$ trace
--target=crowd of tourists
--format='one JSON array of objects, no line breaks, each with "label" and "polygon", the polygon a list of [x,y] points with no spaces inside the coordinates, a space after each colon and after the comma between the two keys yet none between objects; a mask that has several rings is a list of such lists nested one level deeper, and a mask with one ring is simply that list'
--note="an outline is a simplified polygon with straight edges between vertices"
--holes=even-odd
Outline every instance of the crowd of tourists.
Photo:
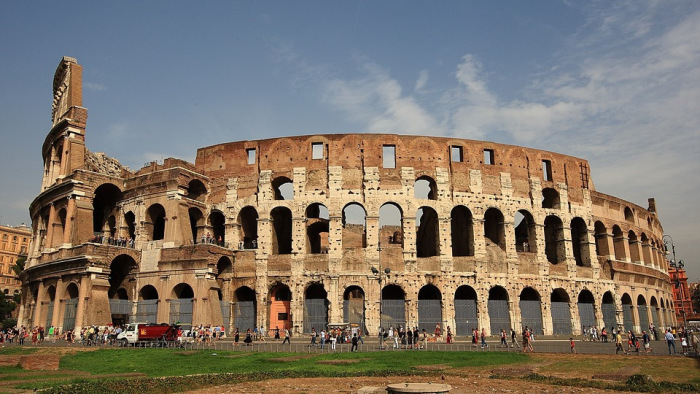
[{"label": "crowd of tourists", "polygon": [[89,242],[94,243],[110,245],[115,246],[122,247],[135,248],[135,242],[134,238],[118,237],[114,237],[110,235],[106,236],[100,233],[95,235]]}]

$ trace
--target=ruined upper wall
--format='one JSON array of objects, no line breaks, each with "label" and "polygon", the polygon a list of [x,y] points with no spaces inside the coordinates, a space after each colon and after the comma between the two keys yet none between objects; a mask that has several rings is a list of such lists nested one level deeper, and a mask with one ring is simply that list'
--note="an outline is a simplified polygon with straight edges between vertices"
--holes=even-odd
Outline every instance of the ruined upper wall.
[{"label": "ruined upper wall", "polygon": [[[530,178],[539,178],[543,187],[555,187],[559,184],[566,184],[571,202],[583,202],[583,189],[594,190],[588,162],[579,158],[541,150],[490,142],[439,137],[413,136],[390,134],[329,134],[226,143],[198,149],[195,165],[198,171],[214,179],[238,178],[239,196],[254,195],[260,171],[271,170],[274,177],[283,176],[292,179],[295,166],[305,168],[308,178],[317,181],[321,190],[327,181],[328,167],[342,166],[344,188],[352,189],[361,187],[364,167],[377,167],[382,189],[399,189],[402,167],[412,167],[416,177],[427,176],[437,180],[438,167],[449,173],[452,189],[456,192],[470,192],[470,171],[479,169],[485,194],[500,194],[500,173],[510,173],[514,195],[524,197],[530,194]],[[395,146],[395,168],[383,168],[383,147],[388,145]],[[551,164],[551,180],[543,179],[542,160],[548,160]],[[317,143],[322,144],[323,154],[321,159],[314,159],[312,146]],[[463,161],[451,160],[453,146],[461,148]],[[491,165],[484,163],[484,150],[493,150],[494,161]],[[248,164],[248,153],[251,149],[255,151],[255,163]]]}]

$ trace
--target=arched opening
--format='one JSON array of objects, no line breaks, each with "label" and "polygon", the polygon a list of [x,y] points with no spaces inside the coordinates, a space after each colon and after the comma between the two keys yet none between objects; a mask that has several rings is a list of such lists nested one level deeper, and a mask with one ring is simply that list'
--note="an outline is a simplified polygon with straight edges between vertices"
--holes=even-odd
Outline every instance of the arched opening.
[{"label": "arched opening", "polygon": [[272,254],[291,254],[292,250],[292,213],[287,207],[276,207],[271,211],[272,231]]},{"label": "arched opening", "polygon": [[64,310],[63,331],[73,330],[75,326],[75,321],[77,312],[77,308],[79,293],[78,287],[76,283],[70,283],[66,288],[65,293],[67,297],[64,301]]},{"label": "arched opening", "polygon": [[401,287],[397,285],[392,284],[385,286],[382,290],[381,319],[381,327],[388,329],[389,327],[398,328],[399,326],[406,327],[405,312],[405,293]]},{"label": "arched opening", "polygon": [[258,213],[254,207],[250,206],[245,206],[240,212],[238,216],[238,223],[240,226],[240,236],[239,249],[257,249],[258,243]]},{"label": "arched opening", "polygon": [[343,230],[342,235],[342,244],[344,249],[365,248],[366,246],[366,212],[363,206],[357,203],[349,203],[343,208],[342,215]]},{"label": "arched opening", "polygon": [[429,284],[421,288],[418,294],[418,329],[421,330],[425,329],[428,332],[435,332],[436,326],[438,325],[442,326],[442,296],[440,291],[436,286]]},{"label": "arched opening", "polygon": [[130,287],[129,280],[138,267],[134,259],[128,255],[118,255],[112,262],[110,266],[110,272],[109,279],[110,287],[108,291],[108,296],[110,300],[110,306],[112,323],[116,325],[123,325],[129,322],[129,316],[132,312],[131,309],[132,305],[128,298],[128,294],[127,287]]},{"label": "arched opening", "polygon": [[603,296],[601,306],[603,317],[605,327],[610,327],[611,332],[613,328],[617,328],[618,326],[616,318],[616,309],[613,296],[611,292],[607,290]]},{"label": "arched opening", "polygon": [[591,267],[591,263],[589,251],[588,233],[587,226],[584,220],[578,216],[571,220],[571,236],[573,253],[577,266]]},{"label": "arched opening", "polygon": [[363,290],[361,287],[352,285],[345,290],[343,297],[343,312],[344,322],[349,323],[351,327],[357,327],[362,333],[366,332],[365,327],[365,295]]},{"label": "arched opening", "polygon": [[308,206],[306,210],[306,252],[312,254],[327,254],[329,250],[329,212],[325,205],[317,203],[315,203]]},{"label": "arched opening", "polygon": [[225,220],[225,218],[223,213],[217,210],[212,211],[209,217],[209,224],[211,227],[213,232],[213,236],[210,242],[226,248]]},{"label": "arched opening", "polygon": [[566,260],[566,252],[562,221],[557,216],[551,215],[545,219],[545,226],[544,230],[545,236],[545,251],[548,261],[553,264],[557,264]]},{"label": "arched opening", "polygon": [[625,293],[621,299],[623,315],[623,326],[626,332],[633,331],[635,326],[633,310],[634,307],[632,303],[632,300],[629,294]]},{"label": "arched opening", "polygon": [[207,190],[203,182],[197,179],[192,179],[188,184],[187,192],[186,197],[197,201],[204,202],[206,196]]},{"label": "arched opening", "polygon": [[650,299],[650,306],[652,318],[653,325],[658,328],[658,327],[662,327],[661,321],[660,318],[660,310],[658,302],[656,298],[657,297],[652,296]]},{"label": "arched opening", "polygon": [[196,244],[198,238],[204,238],[205,233],[204,226],[204,220],[202,212],[197,208],[189,208],[188,212],[189,216],[192,240],[192,244]]},{"label": "arched opening", "polygon": [[[256,299],[254,290],[246,286],[241,286],[235,290],[234,295],[233,309],[234,309],[233,317],[234,321],[234,327],[238,328],[240,332],[245,332],[249,329],[253,330],[256,326]],[[228,325],[225,320],[225,327],[228,327]]]},{"label": "arched opening", "polygon": [[615,225],[613,227],[613,238],[614,248],[615,260],[620,261],[625,261],[626,259],[624,234],[623,233],[619,226]]},{"label": "arched opening", "polygon": [[504,216],[497,208],[490,208],[485,212],[484,219],[484,232],[487,248],[493,246],[497,246],[503,251],[505,251],[505,237]]},{"label": "arched opening", "polygon": [[465,256],[474,256],[474,244],[473,219],[471,211],[464,206],[459,205],[452,209],[451,216],[451,234],[452,254],[454,257]]},{"label": "arched opening", "polygon": [[294,200],[294,189],[292,180],[286,177],[276,177],[271,183],[274,192],[275,200]]},{"label": "arched opening", "polygon": [[520,210],[514,215],[515,223],[514,221],[515,233],[516,251],[528,253],[529,252],[537,252],[536,231],[536,224],[530,212],[526,210]]},{"label": "arched opening", "polygon": [[163,206],[159,204],[152,204],[147,211],[147,218],[148,220],[145,224],[145,230],[149,241],[163,240],[165,233],[166,212]]},{"label": "arched opening", "polygon": [[471,286],[463,285],[456,289],[454,302],[455,308],[455,326],[456,331],[455,335],[469,335],[473,330],[478,328],[477,301],[477,295],[475,290]]},{"label": "arched opening", "polygon": [[194,295],[192,287],[188,284],[184,283],[180,283],[173,288],[171,295],[169,320],[170,324],[179,324],[184,329],[190,330],[192,326],[192,318]]},{"label": "arched opening", "polygon": [[649,326],[648,308],[647,306],[645,297],[643,295],[639,295],[637,299],[637,308],[639,319],[639,330],[647,330]]},{"label": "arched opening", "polygon": [[122,191],[115,185],[107,183],[101,185],[95,189],[93,201],[93,229],[94,235],[98,235],[111,233],[114,234],[114,230],[113,226],[108,226],[107,219],[116,213],[117,203],[123,199]]},{"label": "arched opening", "polygon": [[314,327],[318,333],[319,332],[327,327],[328,323],[328,308],[329,302],[327,299],[327,293],[322,284],[318,283],[314,283],[307,288],[305,292],[304,313],[304,333],[310,333]]},{"label": "arched opening", "polygon": [[630,253],[630,258],[631,262],[636,263],[640,262],[639,242],[636,235],[634,231],[630,230],[628,233],[628,246]]},{"label": "arched opening", "polygon": [[[135,240],[136,236],[136,222],[135,215],[133,212],[129,211],[124,215],[124,219],[127,227],[128,237],[132,242]],[[131,246],[133,247],[133,243]]]},{"label": "arched opening", "polygon": [[520,300],[519,304],[521,312],[521,321],[523,326],[531,328],[534,334],[543,334],[541,298],[538,292],[534,289],[530,287],[525,287],[520,294]]},{"label": "arched opening", "polygon": [[551,304],[550,308],[551,312],[553,333],[555,335],[572,335],[572,322],[570,310],[570,299],[568,293],[562,288],[556,288],[551,294],[550,300]]},{"label": "arched opening", "polygon": [[422,199],[437,200],[437,186],[435,181],[431,177],[427,176],[421,176],[415,181],[414,186],[414,197],[417,199]]},{"label": "arched opening", "polygon": [[135,322],[144,322],[150,324],[155,324],[157,321],[157,317],[159,297],[158,293],[155,287],[151,285],[145,285],[139,292],[139,299],[137,302],[137,311],[135,317]]},{"label": "arched opening", "polygon": [[653,266],[654,264],[652,257],[652,247],[650,243],[649,239],[645,233],[642,233],[641,236],[642,258],[642,264],[649,266]]},{"label": "arched opening", "polygon": [[397,247],[403,247],[403,239],[402,212],[398,205],[391,203],[386,203],[379,208],[379,224],[380,228],[379,232],[380,240],[380,245],[387,241],[389,245],[397,245]]},{"label": "arched opening", "polygon": [[555,189],[551,188],[544,188],[542,191],[542,208],[556,209],[560,209],[560,198],[559,194]]},{"label": "arched opening", "polygon": [[66,227],[67,219],[67,208],[63,208],[58,211],[58,218],[60,226],[58,234],[54,234],[54,246],[59,246],[64,243]]},{"label": "arched opening", "polygon": [[490,322],[490,332],[492,335],[503,330],[509,331],[512,328],[508,301],[509,297],[507,290],[500,286],[494,286],[489,290],[488,307],[488,311]]},{"label": "arched opening", "polygon": [[283,284],[278,284],[270,290],[269,328],[276,331],[277,330],[292,329],[292,317],[290,311],[290,304],[292,296],[289,287]]},{"label": "arched opening", "polygon": [[634,214],[631,208],[627,207],[625,207],[624,212],[624,216],[626,221],[634,224],[635,220]]},{"label": "arched opening", "polygon": [[582,329],[586,327],[598,326],[595,316],[595,300],[593,294],[588,290],[583,289],[579,294],[577,304],[579,315],[581,327]]},{"label": "arched opening", "polygon": [[433,209],[429,207],[420,207],[416,213],[416,249],[417,257],[430,257],[439,255],[439,226],[437,212]]},{"label": "arched opening", "polygon": [[[55,286],[49,286],[47,289],[47,294],[49,301],[47,307],[46,322],[45,327],[49,327],[53,325],[52,320],[53,322],[53,315],[55,302],[56,290]],[[35,301],[38,297],[38,290],[37,293],[34,297]]]},{"label": "arched opening", "polygon": [[607,238],[608,237],[607,230],[601,221],[596,221],[594,226],[595,236],[596,254],[599,256],[606,256],[610,255]]}]

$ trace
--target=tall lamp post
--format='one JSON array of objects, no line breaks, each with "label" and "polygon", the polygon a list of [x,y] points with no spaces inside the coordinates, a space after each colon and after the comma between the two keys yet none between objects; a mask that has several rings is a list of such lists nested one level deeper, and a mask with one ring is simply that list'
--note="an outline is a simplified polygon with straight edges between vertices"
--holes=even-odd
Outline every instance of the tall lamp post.
[{"label": "tall lamp post", "polygon": [[681,306],[681,313],[683,316],[684,326],[687,327],[687,323],[686,312],[684,308],[684,301],[683,288],[681,287],[681,283],[679,275],[679,270],[684,268],[684,260],[676,260],[675,246],[672,237],[666,233],[663,237],[666,254],[670,253],[669,252],[668,246],[670,242],[671,248],[671,253],[672,257],[669,262],[669,266],[675,269],[677,277],[674,286],[679,290]]},{"label": "tall lamp post", "polygon": [[[381,242],[379,242],[377,247],[378,255],[378,268],[373,266],[371,268],[371,273],[378,276],[379,292],[379,312],[380,316],[379,332],[381,335],[381,321],[383,309],[382,288],[382,283],[383,275],[389,275],[391,271],[388,267],[382,272],[381,261]],[[380,350],[383,346],[382,345],[383,338],[380,338]]]}]

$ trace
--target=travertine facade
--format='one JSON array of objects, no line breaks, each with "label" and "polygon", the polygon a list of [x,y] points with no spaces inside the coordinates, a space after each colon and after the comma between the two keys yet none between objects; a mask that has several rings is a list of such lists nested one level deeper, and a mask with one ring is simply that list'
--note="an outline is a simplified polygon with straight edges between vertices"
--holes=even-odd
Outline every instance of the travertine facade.
[{"label": "travertine facade", "polygon": [[658,326],[676,324],[671,305],[672,295],[661,241],[663,233],[652,198],[646,208],[595,191],[586,160],[545,151],[480,141],[416,136],[359,134],[303,136],[227,143],[199,149],[194,164],[172,158],[132,172],[112,160],[89,153],[84,144],[87,112],[81,105],[81,68],[74,59],[63,58],[54,80],[53,126],[43,146],[45,169],[41,193],[32,204],[33,246],[23,280],[22,324],[67,328],[129,320],[224,324],[228,327],[289,327],[300,333],[331,323],[352,322],[375,334],[380,325],[413,325],[432,331],[437,323],[450,326],[461,336],[478,326],[492,332],[529,325],[542,334],[568,334],[580,332],[582,326],[622,325],[640,331],[653,321]]}]

